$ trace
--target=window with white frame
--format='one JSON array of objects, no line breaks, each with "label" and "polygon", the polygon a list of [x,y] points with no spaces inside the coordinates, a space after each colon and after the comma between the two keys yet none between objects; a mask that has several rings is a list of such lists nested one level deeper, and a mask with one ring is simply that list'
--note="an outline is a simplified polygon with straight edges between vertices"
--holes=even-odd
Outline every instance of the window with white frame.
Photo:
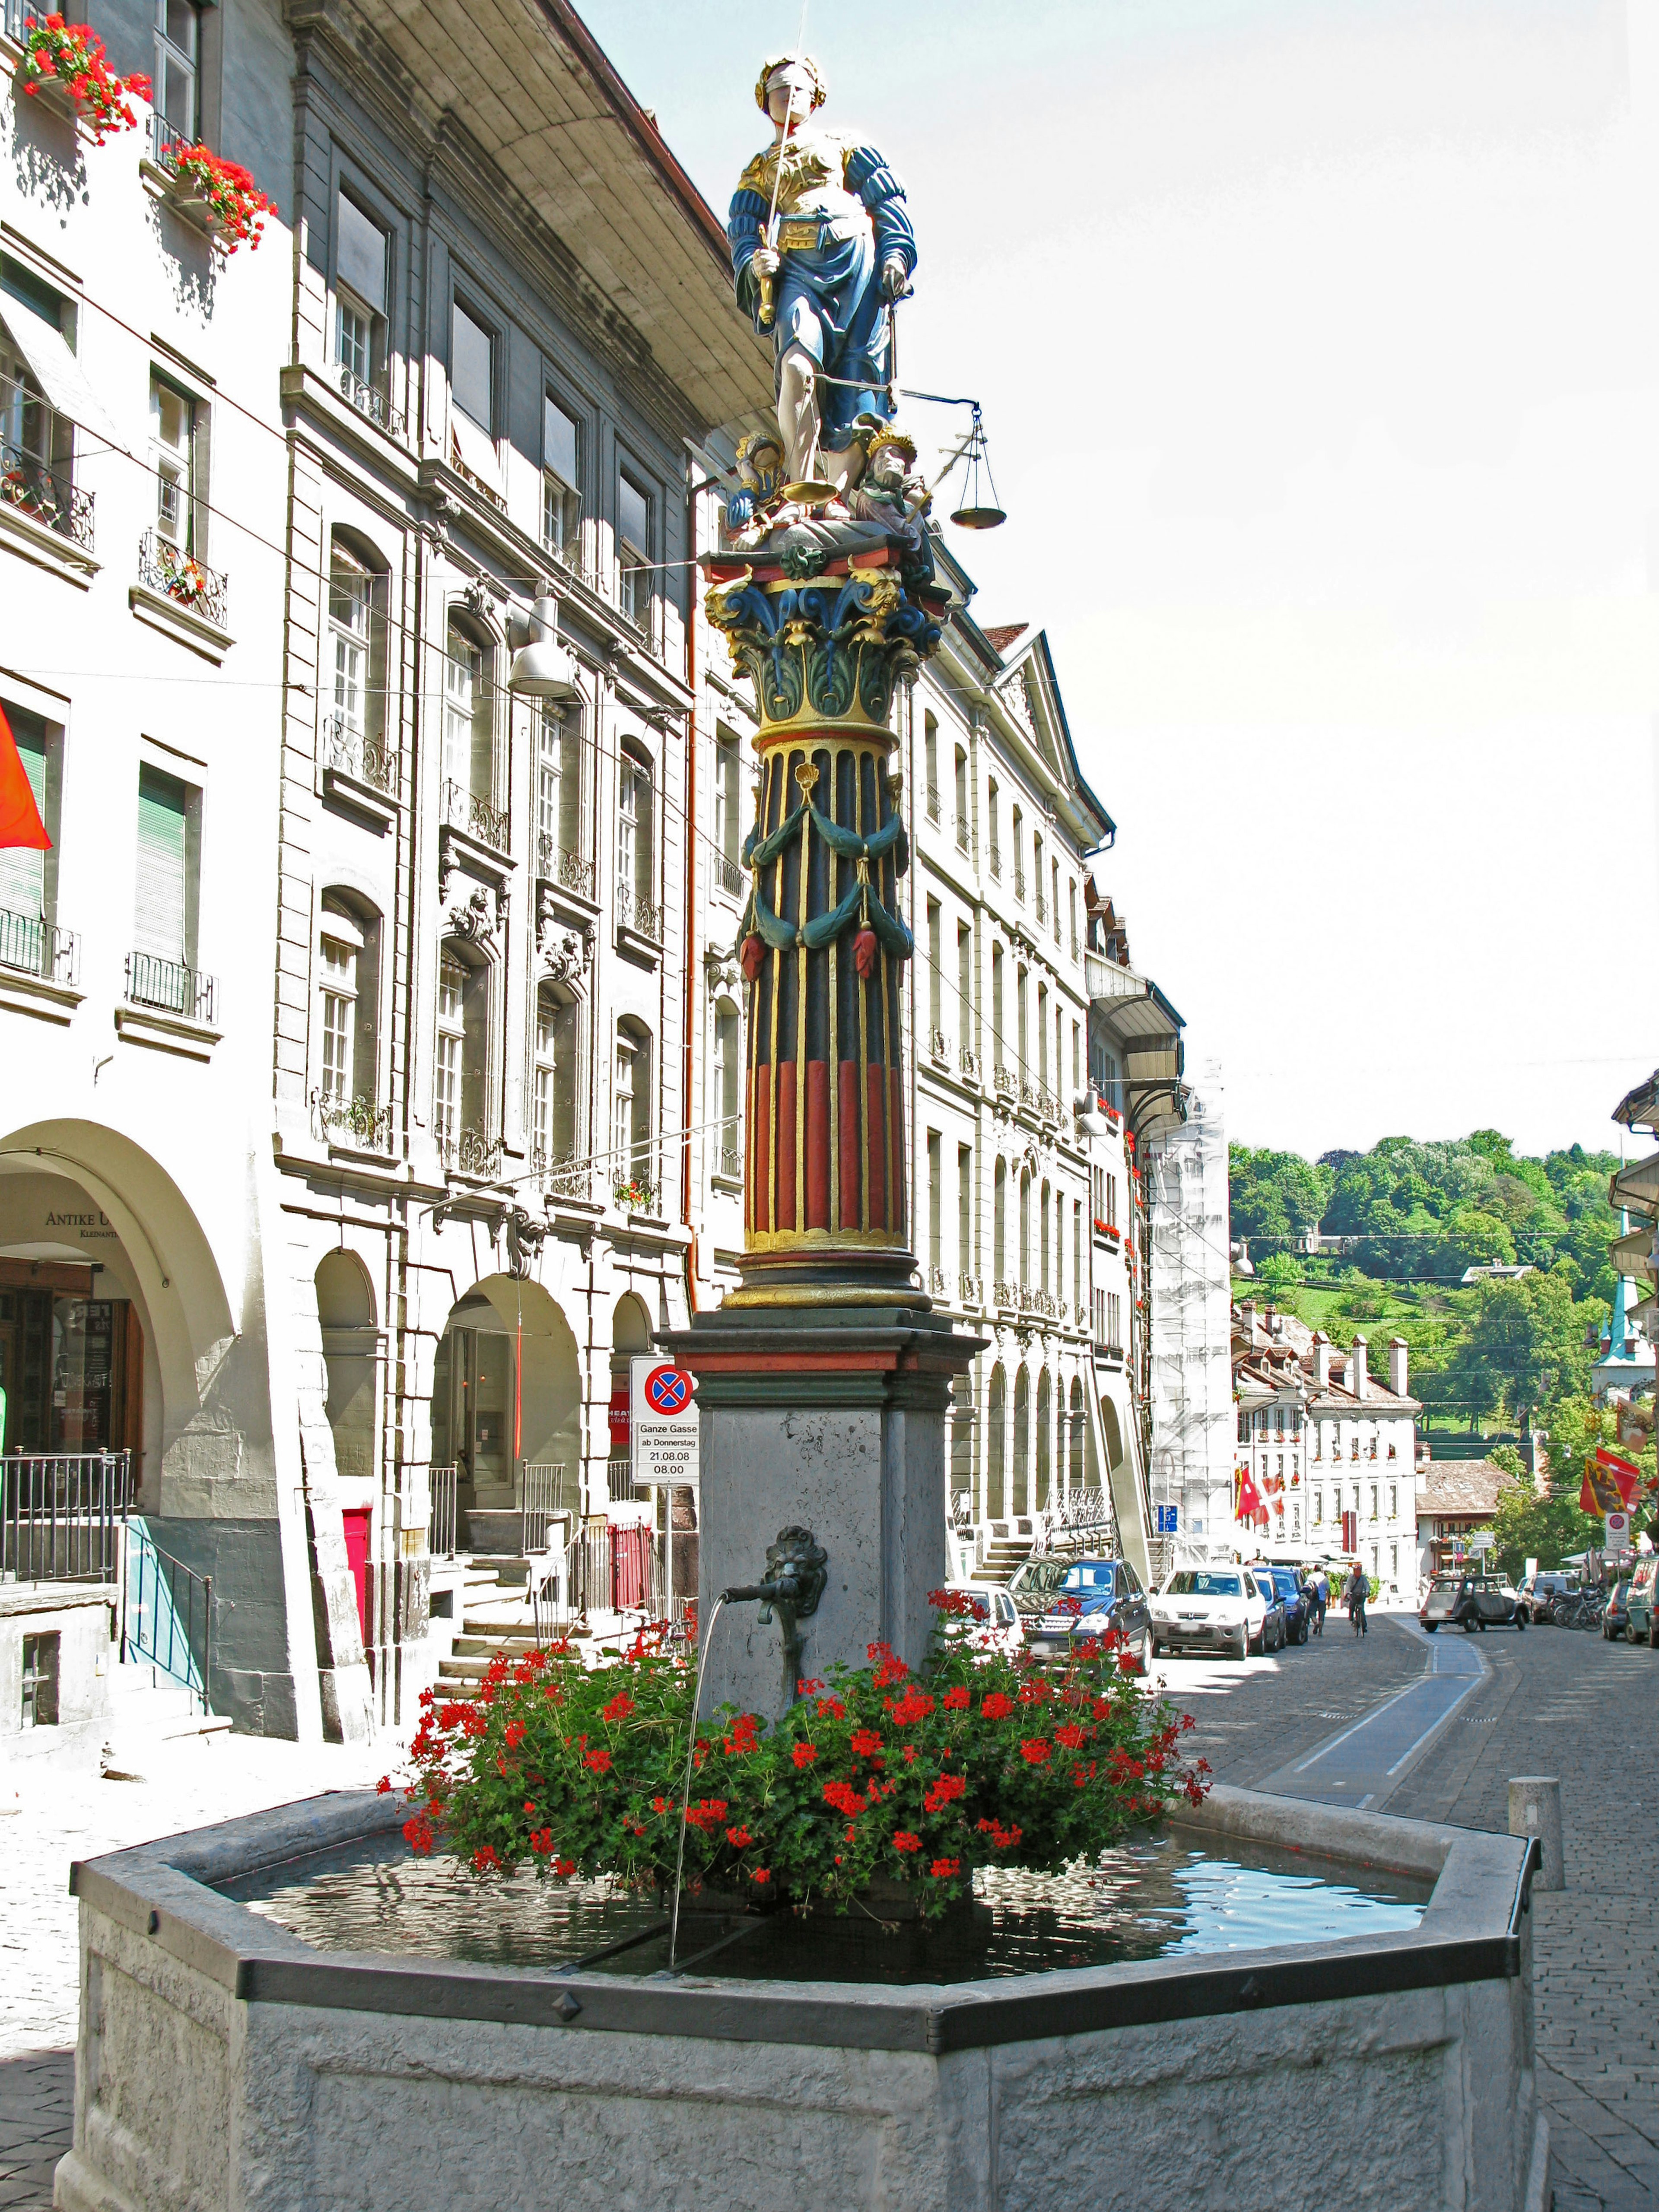
[{"label": "window with white frame", "polygon": [[590,896],[592,890],[585,820],[585,750],[576,714],[556,702],[543,701],[536,733],[536,811],[538,868],[550,879]]},{"label": "window with white frame", "polygon": [[970,1276],[975,1273],[973,1225],[975,1186],[974,1152],[972,1147],[959,1146],[957,1150],[957,1264],[961,1275]]},{"label": "window with white frame", "polygon": [[335,270],[335,362],[342,370],[347,394],[356,399],[376,386],[385,369],[389,256],[387,233],[348,191],[337,193]]},{"label": "window with white frame", "polygon": [[730,1182],[740,1179],[743,1145],[742,1104],[743,1055],[741,1019],[737,1006],[729,1000],[722,1000],[715,1006],[714,1020],[713,1091],[714,1117],[719,1125],[713,1133],[712,1151],[715,1173]]},{"label": "window with white frame", "polygon": [[155,0],[154,63],[152,92],[159,151],[193,145],[200,138],[200,10],[192,0]]},{"label": "window with white frame", "polygon": [[543,984],[537,993],[532,1120],[532,1160],[537,1171],[544,1174],[574,1158],[576,1149],[578,1006],[574,1000],[562,1000],[552,985]]},{"label": "window with white frame", "polygon": [[579,570],[580,519],[580,426],[575,416],[550,391],[544,397],[543,542],[566,566]]},{"label": "window with white frame", "polygon": [[742,767],[738,738],[723,730],[717,736],[715,748],[714,802],[714,842],[725,866],[726,888],[735,892],[740,883],[730,879],[739,868],[743,838]]},{"label": "window with white frame", "polygon": [[325,921],[320,943],[321,1056],[321,1092],[325,1103],[341,1105],[349,1103],[354,1094],[353,1049],[357,996],[357,947],[337,932],[331,932]]},{"label": "window with white frame", "polygon": [[617,481],[617,525],[619,606],[624,616],[641,629],[647,628],[651,605],[652,504],[648,493],[625,472],[619,471]]},{"label": "window with white frame", "polygon": [[462,963],[447,952],[441,957],[438,990],[434,1115],[434,1130],[441,1145],[453,1145],[459,1135],[462,1109],[462,1071],[465,1040],[464,1009],[467,975]]},{"label": "window with white frame", "polygon": [[649,1036],[641,1024],[629,1017],[617,1025],[613,1081],[611,1176],[619,1202],[635,1211],[649,1211],[655,1198],[651,1141],[651,1068]]},{"label": "window with white frame", "polygon": [[444,678],[442,769],[445,784],[458,793],[489,804],[493,799],[493,720],[490,699],[489,657],[481,644],[461,623],[452,619],[447,630]]},{"label": "window with white frame", "polygon": [[150,456],[155,480],[155,520],[158,535],[183,553],[197,551],[197,510],[200,491],[197,465],[198,402],[167,380],[153,373],[150,388]]},{"label": "window with white frame", "polygon": [[617,909],[620,921],[649,939],[660,939],[660,923],[654,901],[654,838],[653,779],[649,763],[625,749],[619,758],[617,795]]}]

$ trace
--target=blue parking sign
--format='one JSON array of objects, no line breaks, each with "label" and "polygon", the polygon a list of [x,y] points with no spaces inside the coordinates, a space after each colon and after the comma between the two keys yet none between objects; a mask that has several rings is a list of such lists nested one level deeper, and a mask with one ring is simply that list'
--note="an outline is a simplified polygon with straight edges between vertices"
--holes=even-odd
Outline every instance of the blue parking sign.
[{"label": "blue parking sign", "polygon": [[1157,1506],[1157,1534],[1172,1535],[1178,1533],[1178,1506]]}]

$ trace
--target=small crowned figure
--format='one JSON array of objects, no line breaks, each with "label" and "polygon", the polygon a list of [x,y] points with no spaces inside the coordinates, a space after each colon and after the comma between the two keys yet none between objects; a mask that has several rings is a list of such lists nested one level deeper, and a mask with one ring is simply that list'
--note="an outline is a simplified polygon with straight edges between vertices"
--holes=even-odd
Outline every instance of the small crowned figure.
[{"label": "small crowned figure", "polygon": [[757,102],[774,123],[775,140],[744,170],[727,217],[738,305],[775,337],[779,422],[789,483],[825,488],[823,497],[848,493],[862,469],[866,445],[854,430],[860,417],[892,418],[892,304],[906,292],[917,256],[902,185],[874,148],[813,126],[810,119],[827,97],[822,72],[810,56],[781,56],[767,61],[756,86]]}]

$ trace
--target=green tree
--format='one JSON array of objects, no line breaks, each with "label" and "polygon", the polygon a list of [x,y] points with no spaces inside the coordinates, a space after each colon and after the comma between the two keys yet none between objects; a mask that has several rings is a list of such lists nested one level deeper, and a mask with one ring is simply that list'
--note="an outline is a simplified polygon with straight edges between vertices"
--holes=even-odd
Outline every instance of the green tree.
[{"label": "green tree", "polygon": [[1471,1265],[1515,1265],[1516,1244],[1510,1228],[1499,1213],[1468,1201],[1453,1209],[1445,1224],[1447,1273],[1460,1274]]},{"label": "green tree", "polygon": [[1522,1278],[1486,1282],[1479,1286],[1475,1316],[1465,1347],[1468,1371],[1483,1369],[1492,1376],[1497,1399],[1516,1420],[1571,1388],[1582,1371],[1587,1377],[1583,1326],[1565,1282],[1555,1274],[1534,1273]]},{"label": "green tree", "polygon": [[1294,1310],[1294,1292],[1306,1283],[1306,1269],[1291,1254],[1274,1251],[1269,1255],[1255,1270],[1257,1283],[1281,1306]]},{"label": "green tree", "polygon": [[1251,1240],[1253,1259],[1291,1250],[1297,1236],[1319,1225],[1334,1182],[1332,1172],[1293,1153],[1230,1146],[1230,1196],[1232,1236]]},{"label": "green tree", "polygon": [[1518,1449],[1513,1444],[1504,1443],[1492,1446],[1486,1455],[1487,1463],[1498,1468],[1518,1481],[1524,1478],[1524,1468]]},{"label": "green tree", "polygon": [[1587,1549],[1604,1540],[1601,1522],[1590,1520],[1577,1509],[1576,1485],[1571,1496],[1558,1489],[1547,1498],[1540,1498],[1530,1486],[1525,1485],[1502,1492],[1492,1521],[1499,1569],[1514,1582],[1523,1575],[1527,1559],[1535,1558],[1540,1569],[1558,1567],[1565,1557]]}]

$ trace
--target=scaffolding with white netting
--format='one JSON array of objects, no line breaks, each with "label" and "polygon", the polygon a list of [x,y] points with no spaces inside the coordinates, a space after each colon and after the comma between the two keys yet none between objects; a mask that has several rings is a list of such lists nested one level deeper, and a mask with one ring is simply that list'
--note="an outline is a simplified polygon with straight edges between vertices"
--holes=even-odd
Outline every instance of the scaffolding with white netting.
[{"label": "scaffolding with white netting", "polygon": [[1188,1118],[1158,1145],[1151,1155],[1148,1196],[1152,1231],[1151,1340],[1152,1445],[1150,1481],[1157,1556],[1164,1567],[1232,1557],[1240,1538],[1232,1510],[1236,1424],[1231,1389],[1230,1223],[1224,1103],[1219,1066],[1212,1061],[1189,1094]]}]

